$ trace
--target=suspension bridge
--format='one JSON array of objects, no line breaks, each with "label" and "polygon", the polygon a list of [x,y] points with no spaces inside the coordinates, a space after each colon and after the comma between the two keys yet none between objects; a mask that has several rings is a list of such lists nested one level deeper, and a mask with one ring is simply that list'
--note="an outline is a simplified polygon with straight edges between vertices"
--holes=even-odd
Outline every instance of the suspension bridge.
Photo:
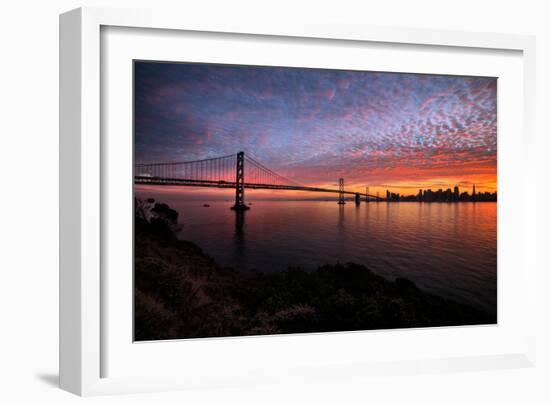
[{"label": "suspension bridge", "polygon": [[245,202],[245,189],[265,189],[333,193],[338,193],[338,204],[345,204],[345,195],[354,195],[356,204],[360,204],[362,196],[367,201],[380,201],[379,197],[368,193],[368,187],[365,187],[365,192],[346,191],[344,185],[344,178],[339,178],[338,189],[304,186],[276,173],[243,152],[225,156],[192,161],[152,163],[146,164],[136,164],[134,168],[134,184],[185,186],[226,188],[235,189],[235,204],[231,209],[238,210],[245,210],[249,209]]}]

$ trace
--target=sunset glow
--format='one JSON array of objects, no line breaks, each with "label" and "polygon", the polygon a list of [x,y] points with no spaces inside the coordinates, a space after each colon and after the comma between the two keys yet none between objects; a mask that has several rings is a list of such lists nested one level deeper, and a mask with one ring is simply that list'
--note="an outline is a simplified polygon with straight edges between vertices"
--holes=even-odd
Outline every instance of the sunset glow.
[{"label": "sunset glow", "polygon": [[[445,76],[289,68],[135,62],[135,159],[137,163],[188,161],[228,155],[243,151],[274,171],[302,185],[336,188],[339,177],[345,178],[346,189],[363,191],[368,185],[371,193],[391,191],[406,195],[417,193],[419,189],[451,188],[458,184],[461,191],[470,191],[474,183],[478,192],[497,191],[497,78]],[[251,197],[272,198],[304,198],[303,192],[256,190],[248,193]],[[164,188],[164,192],[184,192],[230,198],[231,190]]]},{"label": "sunset glow", "polygon": [[134,62],[134,334],[137,341],[351,331],[497,324],[497,78],[185,63]]}]

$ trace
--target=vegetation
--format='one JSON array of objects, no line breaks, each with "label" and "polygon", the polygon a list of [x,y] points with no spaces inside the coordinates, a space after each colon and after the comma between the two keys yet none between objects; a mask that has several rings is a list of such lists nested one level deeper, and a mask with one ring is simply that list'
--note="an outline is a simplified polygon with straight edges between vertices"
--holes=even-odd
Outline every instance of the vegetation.
[{"label": "vegetation", "polygon": [[478,310],[422,291],[412,281],[402,278],[391,281],[375,274],[365,266],[352,263],[323,266],[311,273],[297,267],[278,274],[244,273],[220,267],[195,244],[176,238],[178,213],[167,206],[150,199],[146,201],[136,200],[135,215],[135,337],[137,341],[166,339],[358,330],[496,323],[496,318]]}]

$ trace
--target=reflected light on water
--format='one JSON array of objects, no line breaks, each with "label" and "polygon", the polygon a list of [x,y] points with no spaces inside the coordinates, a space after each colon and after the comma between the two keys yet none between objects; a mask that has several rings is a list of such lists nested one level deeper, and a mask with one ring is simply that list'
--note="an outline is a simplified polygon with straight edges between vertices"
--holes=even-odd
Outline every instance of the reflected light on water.
[{"label": "reflected light on water", "polygon": [[496,237],[497,211],[496,203],[363,203],[357,207],[353,201],[339,207],[335,202],[309,201],[254,201],[251,209],[240,213],[230,210],[231,202],[218,201],[210,203],[211,207],[205,209],[199,201],[165,200],[152,193],[141,197],[153,197],[179,211],[179,222],[183,225],[180,238],[194,242],[222,266],[267,272],[282,271],[289,267],[301,267],[312,271],[321,264],[353,262],[365,265],[375,272],[388,278],[405,277],[413,281],[421,288],[444,297],[482,307],[492,312],[496,311],[497,242]]}]

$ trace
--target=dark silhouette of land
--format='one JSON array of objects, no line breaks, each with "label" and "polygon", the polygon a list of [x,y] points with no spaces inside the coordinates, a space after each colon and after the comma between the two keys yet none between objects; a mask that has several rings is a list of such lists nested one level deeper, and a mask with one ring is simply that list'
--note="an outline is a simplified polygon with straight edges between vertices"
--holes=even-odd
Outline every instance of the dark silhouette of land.
[{"label": "dark silhouette of land", "polygon": [[496,324],[496,317],[469,306],[423,292],[412,281],[402,278],[391,281],[375,274],[363,265],[352,263],[321,266],[313,272],[307,272],[299,268],[289,268],[286,272],[276,274],[248,273],[221,267],[195,244],[177,238],[178,226],[178,213],[165,204],[135,199],[135,341],[170,339],[359,330],[483,324]]}]

